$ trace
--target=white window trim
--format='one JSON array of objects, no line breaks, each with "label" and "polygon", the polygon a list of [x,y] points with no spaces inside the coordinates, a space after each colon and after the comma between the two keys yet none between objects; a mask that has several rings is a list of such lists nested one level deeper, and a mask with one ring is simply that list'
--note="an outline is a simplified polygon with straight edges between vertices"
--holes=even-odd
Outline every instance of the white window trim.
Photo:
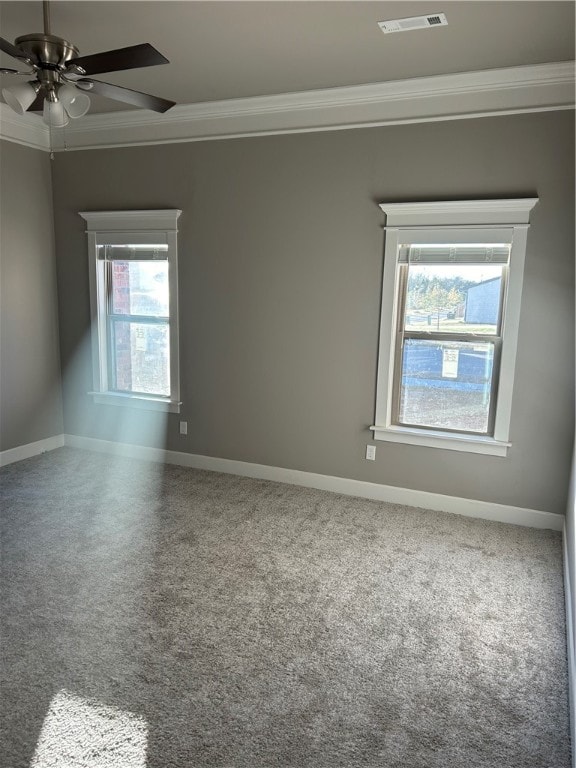
[{"label": "white window trim", "polygon": [[[386,215],[384,261],[375,425],[371,427],[374,439],[414,445],[506,457],[511,444],[509,436],[525,254],[530,212],[539,198],[520,199],[381,204],[380,207]],[[394,336],[397,313],[398,287],[398,246],[400,242],[410,242],[410,238],[426,233],[426,242],[445,242],[448,233],[459,242],[477,242],[481,230],[482,242],[511,242],[511,249],[506,301],[502,330],[503,339],[495,420],[494,437],[487,437],[392,425],[391,414],[394,368]]]},{"label": "white window trim", "polygon": [[[80,212],[80,216],[87,222],[91,315],[93,374],[93,390],[89,392],[95,403],[176,413],[180,412],[179,340],[177,222],[182,210],[174,209],[160,210]],[[112,237],[114,242],[149,243],[166,243],[168,247],[170,315],[170,371],[171,393],[169,397],[115,392],[108,389],[106,314],[100,310],[104,293],[103,278],[98,268],[97,249],[99,244],[109,243]]]}]

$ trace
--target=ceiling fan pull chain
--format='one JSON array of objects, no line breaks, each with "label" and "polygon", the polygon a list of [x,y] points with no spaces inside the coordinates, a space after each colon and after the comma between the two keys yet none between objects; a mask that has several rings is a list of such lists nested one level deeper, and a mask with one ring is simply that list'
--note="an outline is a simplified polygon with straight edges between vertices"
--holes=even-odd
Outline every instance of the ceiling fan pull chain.
[{"label": "ceiling fan pull chain", "polygon": [[53,141],[52,124],[50,123],[48,124],[49,136],[49,140],[50,160],[53,161],[54,159]]}]

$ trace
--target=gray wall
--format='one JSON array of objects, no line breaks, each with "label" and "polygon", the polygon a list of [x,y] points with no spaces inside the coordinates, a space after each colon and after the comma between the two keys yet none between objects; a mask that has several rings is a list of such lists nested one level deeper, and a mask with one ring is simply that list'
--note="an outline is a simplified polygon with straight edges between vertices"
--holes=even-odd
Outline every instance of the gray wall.
[{"label": "gray wall", "polygon": [[56,281],[50,160],[47,153],[2,140],[0,144],[0,167],[2,178],[0,194],[0,450],[5,450],[63,433],[60,375]]},{"label": "gray wall", "polygon": [[[565,512],[574,421],[573,117],[567,111],[392,127],[57,154],[54,182],[66,431],[108,439],[118,437],[119,408],[92,405],[86,393],[91,388],[91,364],[88,346],[89,304],[86,246],[81,210],[180,208],[180,268],[182,416],[168,416],[166,442],[170,449],[297,469],[561,513]],[[539,195],[529,237],[511,434],[513,446],[507,459],[378,442],[376,462],[363,460],[374,412],[383,243],[381,201],[411,201]],[[139,412],[122,434],[123,439],[152,444],[165,418]],[[178,436],[178,418],[189,421],[188,437]]]},{"label": "gray wall", "polygon": [[[568,592],[571,600],[569,612],[567,609],[567,633],[570,694],[571,723],[571,735],[572,745],[576,744],[576,518],[576,447],[575,447],[568,501],[564,539],[566,549],[565,570],[564,579],[569,588]],[[573,746],[572,753],[572,767],[576,768],[576,750]]]}]

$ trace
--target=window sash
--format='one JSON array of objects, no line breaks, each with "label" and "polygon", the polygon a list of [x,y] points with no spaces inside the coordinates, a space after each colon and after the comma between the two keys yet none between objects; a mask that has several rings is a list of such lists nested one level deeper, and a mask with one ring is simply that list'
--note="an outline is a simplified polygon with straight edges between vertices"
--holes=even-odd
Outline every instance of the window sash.
[{"label": "window sash", "polygon": [[[94,387],[96,392],[127,395],[136,397],[155,398],[177,403],[179,397],[177,334],[175,330],[172,315],[177,304],[174,290],[177,286],[175,279],[173,258],[170,254],[170,247],[175,248],[174,244],[163,252],[162,260],[168,263],[170,309],[168,315],[142,315],[134,313],[119,313],[113,311],[113,264],[118,261],[129,261],[123,248],[119,258],[98,258],[98,252],[104,252],[104,249],[95,248],[95,256],[98,275],[97,293],[99,310],[98,311],[99,339],[99,360],[98,385]],[[116,352],[114,340],[114,326],[117,322],[134,323],[167,327],[169,340],[168,353],[168,367],[170,375],[170,394],[146,392],[141,392],[136,389],[123,389],[117,387]],[[139,254],[135,258],[141,260]],[[135,239],[130,235],[130,241]]]},{"label": "window sash", "polygon": [[[159,397],[166,397],[165,393],[144,392],[134,389],[123,389],[118,387],[117,382],[117,363],[116,359],[117,351],[115,340],[116,331],[115,327],[117,322],[128,323],[134,322],[143,323],[160,327],[168,327],[168,335],[171,332],[169,318],[159,318],[147,316],[127,315],[107,315],[107,343],[108,369],[110,372],[109,391],[114,392],[126,393],[136,395]],[[168,368],[170,371],[170,338],[169,336],[168,351]]]},{"label": "window sash", "polygon": [[[106,299],[106,318],[130,319],[132,318],[136,321],[147,322],[148,318],[153,320],[156,318],[170,321],[170,316],[149,314],[147,315],[142,315],[126,313],[115,313],[113,310],[113,285],[112,260],[104,260],[104,287]],[[169,291],[169,300],[172,301],[171,293]],[[168,261],[167,257],[165,260]]]},{"label": "window sash", "polygon": [[108,313],[107,317],[109,321],[114,321],[136,322],[144,324],[147,323],[156,324],[160,323],[168,325],[170,324],[170,320],[169,316],[157,315],[144,315],[130,314]]},{"label": "window sash", "polygon": [[[404,351],[404,340],[412,338],[412,334],[404,334],[401,343],[397,343],[395,358],[395,371],[392,392],[392,401],[391,424],[395,426],[414,428],[435,432],[441,431],[456,434],[465,434],[492,437],[494,433],[498,388],[502,342],[501,338],[491,337],[484,337],[478,341],[485,345],[493,345],[492,369],[490,383],[490,397],[486,431],[470,430],[456,428],[432,426],[416,422],[403,421],[400,417],[403,363]],[[440,340],[435,335],[429,336],[417,334],[415,338],[423,338],[428,341]],[[455,339],[451,337],[447,341],[463,341],[473,343],[470,338]]]},{"label": "window sash", "polygon": [[[394,362],[393,366],[390,423],[394,426],[414,428],[436,432],[440,431],[455,434],[465,434],[494,437],[502,345],[502,334],[508,273],[507,266],[502,271],[497,332],[493,334],[481,334],[461,332],[421,331],[404,330],[408,289],[409,263],[399,263],[398,268],[396,327],[394,338]],[[459,342],[483,344],[491,344],[493,348],[493,357],[490,387],[490,399],[487,429],[483,432],[445,427],[431,426],[419,423],[406,422],[400,420],[402,378],[405,341],[410,339],[443,342]]]},{"label": "window sash", "polygon": [[[447,336],[446,340],[455,339],[459,336],[465,336],[471,339],[476,336],[481,339],[502,337],[506,304],[506,300],[509,275],[509,268],[507,263],[502,269],[499,301],[498,310],[498,320],[496,333],[475,334],[472,332],[439,332],[432,329],[423,331],[404,330],[404,334],[410,333],[417,334],[421,334],[423,338],[430,338],[432,333],[435,337]],[[399,272],[398,289],[398,299],[397,304],[398,310],[396,324],[396,332],[402,331],[405,325],[406,305],[408,290],[409,264],[401,264],[398,268]]]},{"label": "window sash", "polygon": [[[168,369],[172,370],[172,330],[169,316],[155,315],[122,314],[113,312],[113,280],[112,267],[114,259],[105,258],[103,262],[106,300],[106,313],[105,317],[107,348],[108,390],[114,392],[129,393],[135,395],[166,397],[165,393],[144,393],[134,389],[122,389],[117,386],[117,374],[116,357],[117,351],[115,341],[115,327],[117,322],[134,323],[163,326],[168,327]],[[166,251],[164,260],[168,260]],[[123,257],[117,260],[127,260]]]}]

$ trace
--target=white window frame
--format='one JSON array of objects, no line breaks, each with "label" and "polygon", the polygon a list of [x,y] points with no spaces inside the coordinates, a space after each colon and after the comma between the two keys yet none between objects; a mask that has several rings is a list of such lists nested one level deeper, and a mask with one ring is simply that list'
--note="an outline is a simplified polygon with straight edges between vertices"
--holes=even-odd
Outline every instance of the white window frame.
[{"label": "white window frame", "polygon": [[[384,262],[376,402],[375,425],[371,427],[374,439],[414,445],[506,457],[511,444],[509,435],[525,255],[530,212],[539,198],[521,199],[457,201],[426,203],[384,203],[379,206],[386,215]],[[399,290],[399,245],[413,243],[511,243],[511,248],[502,322],[502,342],[493,437],[424,428],[399,426],[392,423],[392,406],[394,387]]]},{"label": "white window frame", "polygon": [[[80,216],[87,222],[87,229],[90,283],[93,373],[93,390],[89,393],[97,404],[133,407],[149,410],[179,413],[181,404],[180,397],[178,306],[177,222],[182,210],[174,209],[160,210],[80,212]],[[167,257],[168,263],[170,363],[170,395],[166,397],[139,393],[124,393],[110,390],[108,372],[107,300],[103,261],[98,259],[98,246],[113,244],[144,244],[142,243],[168,245]]]}]

